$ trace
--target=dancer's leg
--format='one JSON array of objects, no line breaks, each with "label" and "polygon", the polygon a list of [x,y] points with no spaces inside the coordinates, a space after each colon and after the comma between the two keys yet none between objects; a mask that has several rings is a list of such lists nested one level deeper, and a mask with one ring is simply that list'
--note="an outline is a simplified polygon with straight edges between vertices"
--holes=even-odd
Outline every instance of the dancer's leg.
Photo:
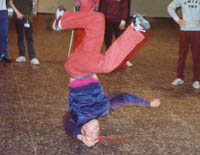
[{"label": "dancer's leg", "polygon": [[65,12],[62,17],[60,23],[60,29],[79,28],[85,28],[85,36],[81,44],[76,48],[74,53],[69,57],[65,65],[66,71],[72,76],[77,76],[85,74],[96,73],[107,73],[112,71],[119,66],[124,59],[132,50],[136,45],[144,39],[144,36],[139,32],[134,30],[130,25],[126,30],[110,47],[107,51],[105,55],[100,54],[100,50],[103,40],[105,28],[104,20],[104,16],[100,13],[96,13],[92,12],[91,13],[85,12],[79,13],[69,12]]}]

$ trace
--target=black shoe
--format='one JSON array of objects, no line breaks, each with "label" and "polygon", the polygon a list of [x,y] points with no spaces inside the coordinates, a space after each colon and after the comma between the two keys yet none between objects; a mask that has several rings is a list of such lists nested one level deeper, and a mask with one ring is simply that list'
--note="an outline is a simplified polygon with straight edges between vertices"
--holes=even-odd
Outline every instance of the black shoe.
[{"label": "black shoe", "polygon": [[7,58],[4,56],[3,55],[1,62],[10,63],[11,63],[11,60]]}]

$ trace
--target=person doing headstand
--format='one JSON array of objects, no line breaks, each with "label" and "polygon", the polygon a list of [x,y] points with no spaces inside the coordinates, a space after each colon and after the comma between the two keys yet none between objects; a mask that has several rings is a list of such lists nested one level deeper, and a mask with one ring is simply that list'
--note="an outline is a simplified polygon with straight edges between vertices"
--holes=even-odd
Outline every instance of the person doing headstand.
[{"label": "person doing headstand", "polygon": [[100,140],[98,116],[99,117],[106,115],[117,108],[121,105],[136,105],[150,107],[159,107],[160,101],[156,99],[152,101],[146,100],[137,96],[125,93],[116,96],[110,99],[103,93],[103,88],[98,79],[96,73],[107,73],[112,72],[115,68],[119,66],[126,56],[133,50],[135,46],[141,42],[144,38],[143,34],[139,30],[143,31],[145,27],[139,19],[133,18],[133,21],[119,38],[112,44],[104,55],[100,53],[100,49],[103,42],[105,29],[105,20],[102,13],[92,12],[66,12],[57,8],[56,19],[53,24],[54,30],[58,30],[78,28],[83,28],[85,31],[85,35],[81,43],[67,59],[65,64],[65,68],[70,77],[70,81],[68,85],[69,89],[69,95],[68,100],[69,110],[64,120],[64,126],[66,133],[76,139],[78,139],[89,147],[94,145]]}]

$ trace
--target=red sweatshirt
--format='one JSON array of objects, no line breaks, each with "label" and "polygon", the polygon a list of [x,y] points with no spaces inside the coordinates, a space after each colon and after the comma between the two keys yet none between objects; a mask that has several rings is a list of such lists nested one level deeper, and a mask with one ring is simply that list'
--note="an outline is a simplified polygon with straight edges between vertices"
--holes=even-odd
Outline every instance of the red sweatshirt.
[{"label": "red sweatshirt", "polygon": [[126,20],[128,16],[128,0],[101,0],[101,4],[100,11],[104,14],[107,19],[113,22],[120,22],[122,20]]}]

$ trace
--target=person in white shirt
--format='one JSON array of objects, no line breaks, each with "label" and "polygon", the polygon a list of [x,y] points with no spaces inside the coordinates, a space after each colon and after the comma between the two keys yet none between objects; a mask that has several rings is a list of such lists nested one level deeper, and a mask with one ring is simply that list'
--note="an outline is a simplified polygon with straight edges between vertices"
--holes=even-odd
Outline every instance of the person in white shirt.
[{"label": "person in white shirt", "polygon": [[[193,61],[193,82],[192,86],[196,89],[200,89],[200,0],[174,0],[169,4],[168,9],[168,11],[171,17],[177,22],[180,27],[179,44],[179,53],[178,64],[177,77],[172,83],[172,85],[181,85],[185,82],[183,81],[184,75],[184,68],[187,55],[188,51],[191,46],[192,57]],[[180,7],[181,8],[182,14],[182,18],[181,18],[177,15],[176,10],[176,9]]]}]

